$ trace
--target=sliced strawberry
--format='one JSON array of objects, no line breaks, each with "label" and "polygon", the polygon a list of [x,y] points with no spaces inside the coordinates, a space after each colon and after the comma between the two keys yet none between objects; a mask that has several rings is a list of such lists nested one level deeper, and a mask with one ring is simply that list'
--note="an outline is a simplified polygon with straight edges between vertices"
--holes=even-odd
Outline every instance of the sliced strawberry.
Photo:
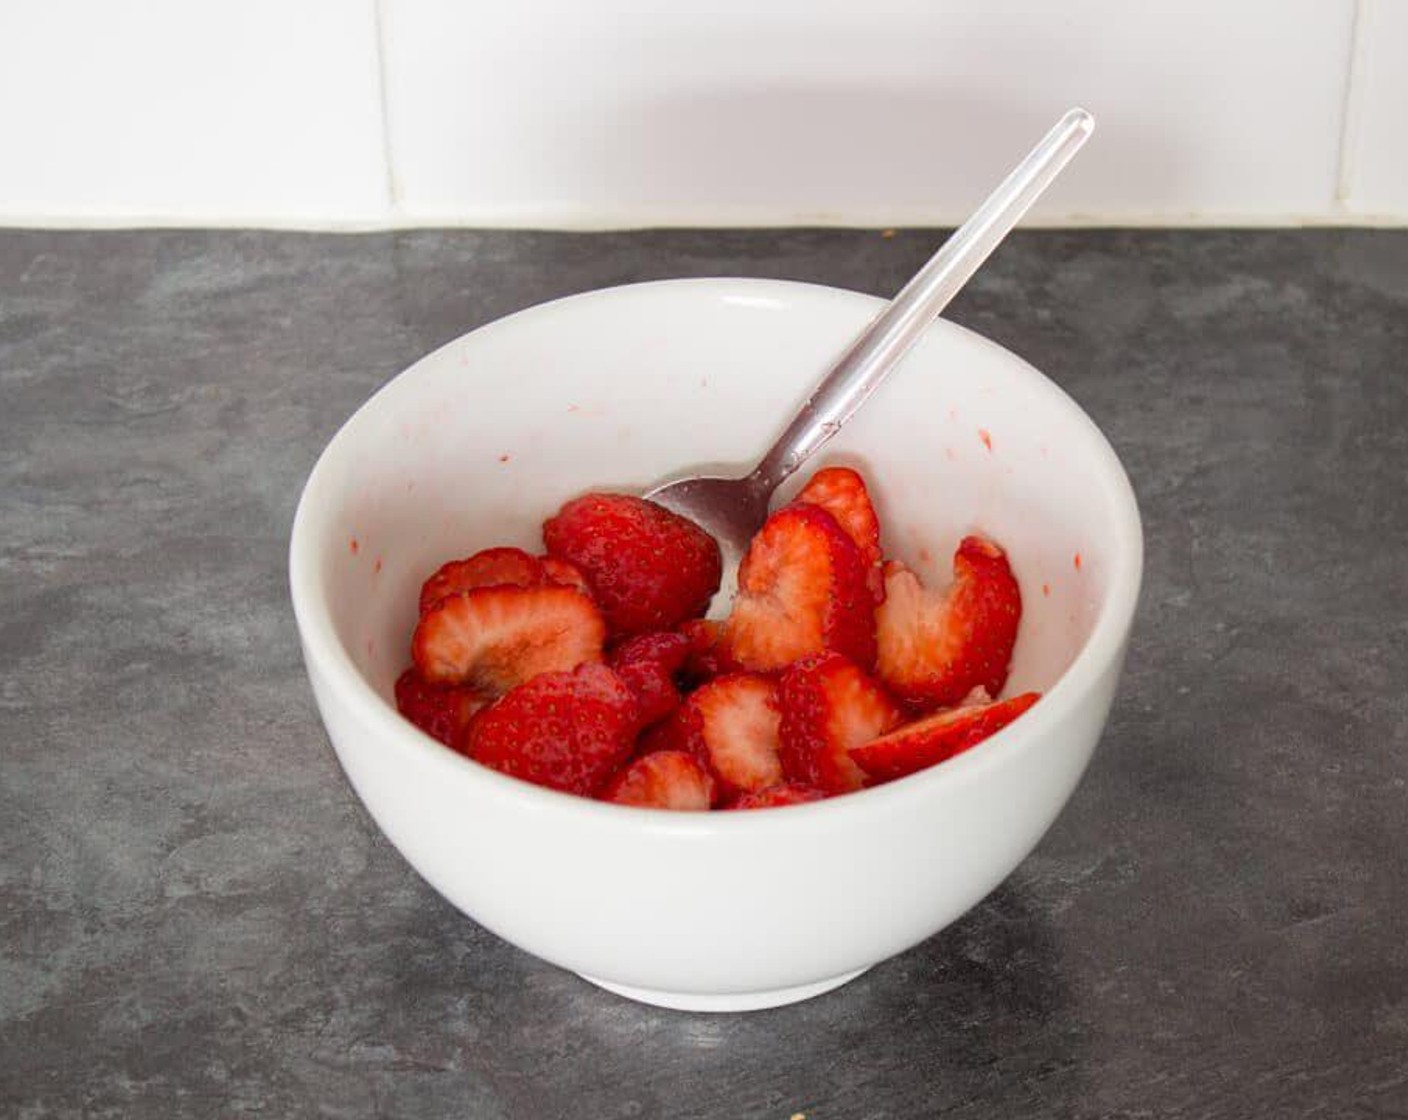
[{"label": "sliced strawberry", "polygon": [[412,656],[421,676],[431,683],[468,684],[494,698],[541,673],[570,670],[583,663],[601,661],[606,628],[593,602],[575,589],[557,586],[523,587],[503,585],[477,588],[443,598],[422,617],[412,638]]},{"label": "sliced strawberry", "polygon": [[436,571],[423,585],[420,596],[419,611],[422,616],[437,603],[450,595],[480,587],[503,585],[536,586],[544,581],[543,567],[536,558],[519,549],[507,546],[483,550],[467,558],[448,562]]},{"label": "sliced strawberry", "polygon": [[548,554],[576,565],[586,577],[614,637],[668,629],[687,618],[703,615],[720,584],[721,556],[717,543],[697,525],[654,503],[628,495],[592,493],[569,502],[542,527]]},{"label": "sliced strawberry", "polygon": [[546,581],[564,586],[573,587],[590,597],[593,595],[592,589],[580,569],[572,563],[549,555],[544,555],[538,558]]},{"label": "sliced strawberry", "polygon": [[817,505],[831,513],[841,527],[859,548],[865,566],[867,584],[876,603],[884,602],[884,588],[879,522],[864,481],[857,472],[849,468],[832,467],[817,471],[796,496],[796,501]]},{"label": "sliced strawberry", "polygon": [[778,755],[778,715],[775,683],[757,674],[739,673],[719,677],[691,693],[671,717],[645,736],[642,745],[646,752],[661,749],[686,750],[706,765],[719,784],[719,795],[725,798],[779,784],[784,778]]},{"label": "sliced strawberry", "polygon": [[461,734],[475,714],[488,704],[488,699],[469,686],[436,686],[425,681],[415,669],[406,670],[396,682],[394,689],[397,709],[408,720],[427,734],[448,746],[455,747]]},{"label": "sliced strawberry", "polygon": [[462,739],[462,751],[484,765],[529,782],[584,796],[593,796],[632,753],[639,712],[633,693],[612,671],[602,665],[588,663],[571,672],[547,672],[511,690],[471,722]]},{"label": "sliced strawberry", "polygon": [[1021,593],[1002,549],[977,535],[963,539],[953,559],[954,582],[946,592],[927,591],[913,572],[895,561],[885,566],[886,600],[877,610],[877,676],[904,702],[926,709],[958,703],[972,688],[983,687],[992,695],[998,695],[1006,680],[1021,613]]},{"label": "sliced strawberry", "polygon": [[921,719],[851,751],[851,759],[875,782],[884,782],[905,776],[943,761],[967,750],[1004,727],[1030,708],[1039,698],[1039,693],[1029,692],[1006,700],[951,709]]},{"label": "sliced strawberry", "polygon": [[824,799],[827,795],[821,790],[801,784],[788,782],[772,786],[756,792],[741,794],[725,807],[732,810],[742,810],[781,807],[806,803]]},{"label": "sliced strawberry", "polygon": [[694,619],[680,624],[676,630],[690,641],[690,649],[684,665],[684,673],[687,683],[696,686],[737,667],[727,663],[721,648],[725,624],[713,619]]},{"label": "sliced strawberry", "polygon": [[689,753],[676,750],[663,750],[644,755],[633,762],[613,778],[600,795],[601,799],[627,805],[676,810],[708,810],[714,801],[715,783],[707,770]]},{"label": "sliced strawberry", "polygon": [[683,634],[672,632],[641,634],[627,640],[611,652],[609,664],[636,694],[641,706],[641,720],[643,727],[653,724],[667,716],[679,706],[682,697],[675,681],[692,649],[691,640]]},{"label": "sliced strawberry", "polygon": [[812,786],[833,795],[861,789],[866,783],[866,774],[851,759],[848,752],[899,726],[905,715],[879,684],[842,655],[831,653],[805,658],[793,664],[780,678],[778,702],[781,711],[779,755],[785,776],[791,782]]},{"label": "sliced strawberry", "polygon": [[816,505],[795,502],[770,516],[754,538],[739,568],[739,589],[720,647],[727,661],[760,673],[780,670],[798,658],[828,650],[842,653],[866,668],[875,662],[875,621],[873,599],[866,585],[865,564],[857,547],[829,512]]}]

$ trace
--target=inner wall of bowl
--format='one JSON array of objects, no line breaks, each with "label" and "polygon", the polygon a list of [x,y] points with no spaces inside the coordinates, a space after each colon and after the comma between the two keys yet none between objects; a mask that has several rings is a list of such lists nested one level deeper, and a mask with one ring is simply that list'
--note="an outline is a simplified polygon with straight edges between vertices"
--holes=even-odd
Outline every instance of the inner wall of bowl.
[{"label": "inner wall of bowl", "polygon": [[[353,662],[383,698],[406,665],[419,584],[443,561],[501,543],[541,552],[540,525],[565,500],[587,489],[643,490],[664,477],[697,465],[742,469],[766,447],[830,361],[875,313],[878,302],[856,294],[781,282],[707,281],[638,286],[552,304],[509,318],[451,343],[396,379],[349,423],[326,453],[313,485],[309,530],[320,543],[321,574],[333,625]],[[940,321],[815,463],[853,465],[866,474],[878,507],[887,555],[906,561],[936,586],[950,579],[952,553],[963,533],[982,531],[1006,547],[1023,592],[1024,616],[1008,692],[1049,688],[1076,656],[1094,624],[1108,584],[1117,500],[1104,452],[1087,422],[1051,384],[1013,355]]]}]

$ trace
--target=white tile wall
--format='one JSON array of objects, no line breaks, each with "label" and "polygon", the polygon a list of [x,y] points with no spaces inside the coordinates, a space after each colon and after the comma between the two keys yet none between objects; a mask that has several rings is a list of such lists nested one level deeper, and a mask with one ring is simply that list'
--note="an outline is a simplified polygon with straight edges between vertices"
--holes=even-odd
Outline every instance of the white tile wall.
[{"label": "white tile wall", "polygon": [[1098,115],[1097,136],[1033,217],[1046,223],[1408,222],[1408,0],[652,0],[0,0],[0,224],[256,224],[279,225],[533,224],[550,226],[808,222],[887,225],[958,220],[1063,109],[1080,102]]},{"label": "white tile wall", "polygon": [[1408,0],[1360,0],[1355,72],[1356,80],[1346,124],[1344,202],[1350,213],[1393,216],[1401,220],[1408,214]]},{"label": "white tile wall", "polygon": [[517,4],[465,5],[449,0],[384,0],[387,85],[398,197],[407,214],[428,220],[665,221],[944,221],[961,216],[1068,105],[1081,102],[1099,118],[1096,138],[1041,208],[1046,217],[1094,216],[1104,220],[1323,213],[1334,201],[1354,5],[1346,0],[1182,0],[1178,2],[963,0],[776,0],[647,5],[635,0],[521,0]]},{"label": "white tile wall", "polygon": [[379,220],[387,213],[388,192],[379,88],[375,0],[3,0],[0,17],[0,219],[39,221],[101,219],[286,223]]}]

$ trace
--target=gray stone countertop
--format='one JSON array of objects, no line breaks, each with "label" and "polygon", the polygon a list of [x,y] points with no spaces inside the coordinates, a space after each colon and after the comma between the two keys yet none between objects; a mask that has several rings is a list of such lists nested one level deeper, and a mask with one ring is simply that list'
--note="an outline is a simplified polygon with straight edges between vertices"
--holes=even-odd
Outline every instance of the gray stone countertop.
[{"label": "gray stone countertop", "polygon": [[0,243],[0,1116],[411,1116],[884,1120],[918,1117],[1332,1117],[1408,1115],[1408,232],[1023,232],[1002,248],[950,313],[1047,370],[1100,422],[1128,467],[1145,514],[1148,570],[1128,668],[1106,735],[1075,798],[1037,850],[989,899],[934,938],[823,998],[773,1011],[716,1018],[657,1010],[620,1000],[501,942],[438,898],[381,837],[343,779],[316,715],[301,665],[284,576],[287,535],[301,482],[334,429],[375,388],[429,349],[509,311],[583,289],[663,276],[736,274],[787,277],[891,294],[937,242],[934,232],[764,231],[581,235],[458,231],[355,235],[220,232],[6,233]]}]

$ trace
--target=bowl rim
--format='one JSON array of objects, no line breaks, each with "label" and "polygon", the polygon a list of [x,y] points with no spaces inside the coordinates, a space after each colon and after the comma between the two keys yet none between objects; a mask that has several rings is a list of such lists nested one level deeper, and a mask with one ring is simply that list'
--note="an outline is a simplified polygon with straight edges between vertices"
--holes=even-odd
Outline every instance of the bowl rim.
[{"label": "bowl rim", "polygon": [[549,813],[585,826],[688,837],[844,822],[847,813],[871,815],[906,800],[930,798],[941,787],[957,789],[980,780],[993,769],[1016,764],[1018,740],[1038,741],[1072,711],[1122,655],[1138,603],[1143,571],[1143,534],[1136,496],[1122,463],[1100,428],[1061,387],[1017,354],[973,330],[941,318],[929,326],[926,338],[936,332],[997,353],[1036,381],[1088,436],[1097,461],[1102,463],[1116,508],[1109,587],[1090,633],[1070,665],[1023,717],[962,754],[905,778],[848,794],[788,807],[785,812],[685,812],[617,805],[550,789],[502,774],[450,749],[409,723],[368,684],[335,632],[319,570],[319,550],[311,535],[312,507],[334,451],[361,417],[373,410],[397,381],[477,334],[517,327],[526,319],[543,319],[586,302],[617,302],[692,289],[703,299],[736,296],[846,299],[878,309],[885,301],[873,295],[827,285],[787,280],[720,276],[655,280],[594,289],[532,305],[472,329],[425,354],[382,385],[348,417],[322,449],[302,489],[291,527],[288,559],[290,594],[308,672],[316,672],[351,714],[385,749],[405,752],[476,794],[509,799],[530,815]]}]

